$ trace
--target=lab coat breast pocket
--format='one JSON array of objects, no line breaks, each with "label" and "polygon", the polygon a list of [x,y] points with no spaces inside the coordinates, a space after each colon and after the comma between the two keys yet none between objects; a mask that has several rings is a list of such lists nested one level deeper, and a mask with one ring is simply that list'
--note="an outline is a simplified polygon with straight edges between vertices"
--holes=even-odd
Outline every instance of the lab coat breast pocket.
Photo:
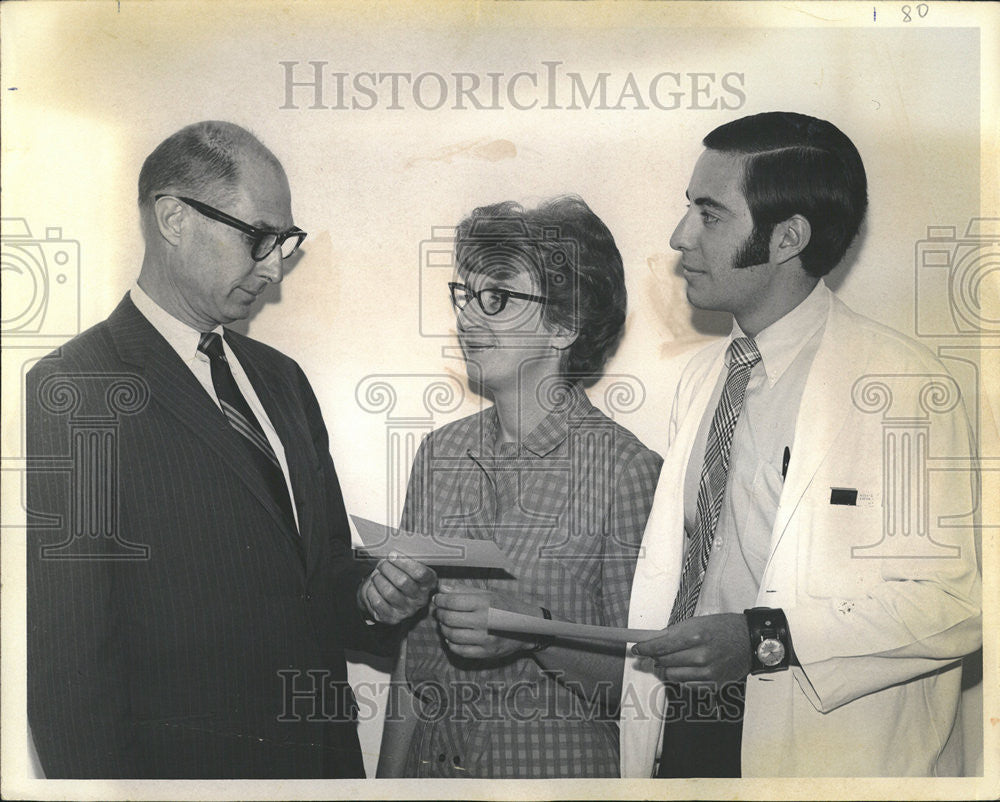
[{"label": "lab coat breast pocket", "polygon": [[854,475],[847,477],[824,476],[822,482],[814,482],[802,502],[804,514],[804,536],[800,540],[800,548],[806,549],[805,559],[800,559],[799,565],[807,566],[804,584],[810,596],[817,598],[853,599],[865,596],[871,588],[881,581],[881,563],[876,546],[883,538],[883,510],[877,493],[872,490],[875,477]]}]

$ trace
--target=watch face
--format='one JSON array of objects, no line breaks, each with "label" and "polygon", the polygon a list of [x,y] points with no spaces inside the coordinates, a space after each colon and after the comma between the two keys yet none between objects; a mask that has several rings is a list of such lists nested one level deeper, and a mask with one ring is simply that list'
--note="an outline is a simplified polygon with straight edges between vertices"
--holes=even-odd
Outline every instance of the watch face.
[{"label": "watch face", "polygon": [[757,658],[764,667],[772,667],[781,663],[785,656],[785,648],[782,642],[773,638],[764,638],[757,647],[756,652]]}]

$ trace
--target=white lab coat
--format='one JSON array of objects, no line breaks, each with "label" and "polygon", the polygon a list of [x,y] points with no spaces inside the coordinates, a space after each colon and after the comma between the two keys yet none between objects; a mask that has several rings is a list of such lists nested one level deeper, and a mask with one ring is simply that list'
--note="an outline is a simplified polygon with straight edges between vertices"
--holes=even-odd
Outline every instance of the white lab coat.
[{"label": "white lab coat", "polygon": [[[748,677],[742,756],[743,776],[930,776],[961,772],[959,709],[961,667],[957,660],[981,645],[981,582],[975,543],[976,474],[971,470],[972,438],[957,385],[929,351],[894,331],[854,313],[829,292],[829,320],[809,374],[796,421],[792,455],[771,536],[771,551],[755,604],[784,609],[800,668]],[[679,582],[683,548],[683,486],[695,436],[722,369],[727,341],[720,341],[695,354],[681,378],[670,420],[670,442],[644,538],[631,595],[629,627],[659,629],[666,626]],[[634,658],[626,659],[621,719],[622,777],[650,777],[659,747],[664,699],[661,683]],[[857,505],[831,505],[831,487],[858,490]],[[925,456],[931,472],[914,469]]]}]

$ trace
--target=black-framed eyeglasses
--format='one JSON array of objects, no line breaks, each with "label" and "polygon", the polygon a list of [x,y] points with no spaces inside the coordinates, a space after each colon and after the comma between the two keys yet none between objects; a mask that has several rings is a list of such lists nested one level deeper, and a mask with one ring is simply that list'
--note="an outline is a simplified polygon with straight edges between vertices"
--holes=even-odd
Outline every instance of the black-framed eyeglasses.
[{"label": "black-framed eyeglasses", "polygon": [[547,297],[528,294],[497,287],[487,287],[476,291],[461,283],[449,282],[449,287],[453,305],[461,312],[474,297],[484,314],[491,316],[496,315],[504,310],[510,298],[514,298],[539,303],[547,303]]},{"label": "black-framed eyeglasses", "polygon": [[307,236],[307,232],[295,227],[283,232],[277,232],[255,227],[202,202],[188,197],[159,194],[153,199],[158,200],[164,197],[174,197],[193,208],[205,217],[225,224],[244,233],[252,239],[251,256],[254,261],[263,261],[278,247],[283,259],[291,256],[299,247]]}]

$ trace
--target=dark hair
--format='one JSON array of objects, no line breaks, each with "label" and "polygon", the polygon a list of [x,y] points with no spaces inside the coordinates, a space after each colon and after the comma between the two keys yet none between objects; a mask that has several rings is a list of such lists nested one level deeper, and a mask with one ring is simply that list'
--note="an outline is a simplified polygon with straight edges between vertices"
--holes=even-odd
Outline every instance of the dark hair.
[{"label": "dark hair", "polygon": [[261,156],[280,167],[278,160],[249,131],[233,123],[218,121],[203,121],[186,126],[160,143],[146,159],[140,172],[138,184],[138,203],[143,214],[153,205],[155,193],[187,195],[209,203],[223,203],[230,199],[240,179],[239,164],[241,156],[251,153]]},{"label": "dark hair", "polygon": [[742,118],[716,128],[702,140],[707,148],[725,153],[745,156],[742,189],[754,222],[754,236],[769,237],[775,225],[798,213],[807,219],[811,228],[811,239],[800,255],[803,268],[814,277],[823,276],[839,263],[859,229],[867,208],[867,180],[861,157],[849,138],[829,122],[805,115],[788,112],[768,112]]},{"label": "dark hair", "polygon": [[456,229],[456,263],[460,275],[488,272],[493,276],[502,277],[523,272],[531,273],[548,299],[543,309],[543,321],[551,327],[559,327],[577,333],[576,339],[566,351],[560,367],[563,374],[590,384],[598,378],[606,362],[615,351],[623,333],[627,299],[621,255],[608,228],[579,196],[568,195],[546,200],[533,209],[527,209],[512,200],[477,208]]}]

